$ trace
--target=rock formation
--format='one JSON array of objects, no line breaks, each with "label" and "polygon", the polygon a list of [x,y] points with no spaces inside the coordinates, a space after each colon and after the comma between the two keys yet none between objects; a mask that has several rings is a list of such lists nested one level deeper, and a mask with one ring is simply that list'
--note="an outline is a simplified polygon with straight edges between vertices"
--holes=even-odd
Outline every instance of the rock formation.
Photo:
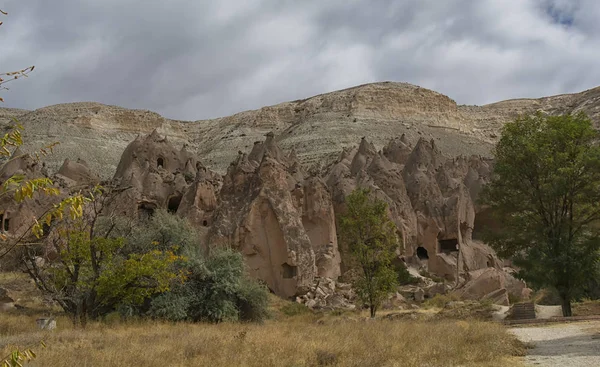
[{"label": "rock formation", "polygon": [[[188,219],[198,230],[206,251],[219,246],[233,247],[242,253],[253,276],[265,282],[274,293],[289,298],[296,296],[315,307],[330,307],[327,297],[335,294],[331,287],[353,266],[344,243],[338,243],[336,220],[345,209],[345,197],[357,188],[369,188],[373,195],[386,201],[401,244],[398,260],[422,269],[453,284],[461,284],[464,298],[489,298],[504,304],[510,295],[517,296],[526,286],[504,271],[495,252],[479,240],[479,228],[494,224],[476,203],[476,198],[492,172],[492,162],[485,156],[493,140],[490,136],[513,111],[527,112],[544,103],[514,102],[476,108],[457,106],[449,97],[407,84],[382,83],[358,87],[198,124],[169,121],[155,114],[96,105],[64,105],[31,112],[17,111],[36,135],[47,122],[40,113],[54,112],[57,119],[63,114],[69,116],[67,126],[74,131],[85,128],[87,133],[103,123],[115,145],[96,145],[89,151],[82,150],[85,160],[66,157],[55,175],[49,176],[48,169],[25,154],[5,165],[0,173],[0,183],[15,173],[29,178],[50,177],[67,193],[98,183],[111,170],[115,175],[105,184],[118,190],[119,214],[143,218],[161,207]],[[2,198],[0,209],[2,228],[23,228],[53,202],[40,198],[18,205],[10,198]],[[119,147],[135,133],[151,128],[153,133],[138,137],[126,146],[117,165],[111,160]],[[225,171],[223,162],[231,157],[231,148],[238,152]],[[556,97],[550,105],[558,105],[565,99]],[[477,124],[470,124],[469,117],[478,115]],[[420,289],[423,296],[439,292]],[[249,143],[260,135],[261,141]],[[223,176],[210,168],[225,172]]]},{"label": "rock formation", "polygon": [[240,152],[237,160],[231,164],[223,180],[219,204],[208,241],[212,245],[225,244],[239,250],[244,256],[252,274],[266,283],[276,294],[287,297],[307,293],[316,276],[336,278],[339,274],[339,260],[333,207],[325,184],[317,178],[305,179],[302,170],[293,155],[286,156],[276,143],[273,134],[269,133],[264,143],[257,141],[249,155]]},{"label": "rock formation", "polygon": [[239,150],[246,152],[252,149],[252,144],[271,130],[279,137],[279,144],[286,152],[295,149],[299,162],[308,167],[317,164],[334,162],[343,148],[354,146],[363,135],[380,149],[393,137],[405,134],[409,141],[416,142],[421,136],[427,140],[434,138],[441,151],[452,156],[488,155],[498,137],[503,124],[521,113],[530,113],[540,110],[555,114],[586,111],[598,127],[600,123],[599,103],[600,87],[576,94],[533,99],[510,100],[483,106],[470,106],[458,105],[450,98],[434,91],[404,83],[385,82],[368,84],[215,119],[190,122],[170,120],[152,112],[128,109],[96,103],[74,103],[51,106],[32,111],[0,108],[0,130],[11,123],[11,117],[16,117],[25,127],[25,140],[30,150],[58,141],[62,142],[47,162],[49,169],[56,170],[66,158],[82,157],[102,179],[108,179],[114,173],[122,151],[138,134],[147,134],[156,129],[161,135],[167,135],[177,148],[189,143],[189,151],[197,151],[208,168],[223,174]]},{"label": "rock formation", "polygon": [[179,150],[170,143],[167,137],[162,137],[155,129],[151,134],[144,137],[140,136],[128,145],[123,153],[113,178],[113,185],[121,191],[119,202],[123,205],[122,214],[127,215],[149,216],[158,208],[164,208],[173,213],[177,212],[182,201],[184,193],[196,178],[197,172],[204,169],[194,156],[186,150],[185,146]]},{"label": "rock formation", "polygon": [[344,152],[325,177],[332,193],[337,215],[344,211],[344,198],[357,187],[369,188],[374,195],[386,201],[390,209],[390,217],[396,225],[403,244],[402,253],[406,262],[426,266],[430,272],[450,280],[456,280],[457,276],[468,279],[469,272],[483,268],[502,266],[493,251],[483,244],[472,240],[475,218],[474,199],[489,174],[489,167],[486,160],[477,157],[448,159],[442,155],[434,140],[428,141],[421,138],[413,148],[404,135],[397,139],[393,139],[379,152],[364,137],[356,150]]}]

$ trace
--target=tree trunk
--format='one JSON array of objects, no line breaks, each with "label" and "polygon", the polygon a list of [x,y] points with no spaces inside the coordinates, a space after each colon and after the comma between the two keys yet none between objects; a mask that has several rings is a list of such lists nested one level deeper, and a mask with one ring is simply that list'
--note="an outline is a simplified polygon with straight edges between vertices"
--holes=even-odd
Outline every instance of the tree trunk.
[{"label": "tree trunk", "polygon": [[564,317],[570,317],[572,316],[571,301],[569,298],[565,297],[566,298],[562,298],[561,301],[562,313]]},{"label": "tree trunk", "polygon": [[374,319],[375,317],[376,309],[374,305],[372,304],[370,304],[370,317]]}]

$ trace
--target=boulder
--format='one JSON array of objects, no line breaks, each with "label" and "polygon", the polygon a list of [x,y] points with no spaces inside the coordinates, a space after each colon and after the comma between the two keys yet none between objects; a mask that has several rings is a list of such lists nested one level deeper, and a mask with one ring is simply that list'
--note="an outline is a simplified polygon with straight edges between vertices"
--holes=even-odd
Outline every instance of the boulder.
[{"label": "boulder", "polygon": [[11,296],[10,298],[8,291],[5,289],[0,287],[0,311],[6,311],[11,309],[14,308],[14,300]]}]

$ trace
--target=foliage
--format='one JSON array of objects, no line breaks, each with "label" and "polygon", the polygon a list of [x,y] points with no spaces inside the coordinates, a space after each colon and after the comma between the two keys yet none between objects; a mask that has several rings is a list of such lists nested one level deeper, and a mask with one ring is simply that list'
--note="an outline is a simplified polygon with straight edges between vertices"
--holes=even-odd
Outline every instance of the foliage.
[{"label": "foliage", "polygon": [[600,148],[597,143],[599,134],[593,129],[591,122],[584,114],[557,116],[547,116],[540,113],[533,116],[520,117],[504,126],[501,138],[495,150],[495,167],[491,183],[485,187],[481,199],[483,204],[489,206],[497,220],[504,225],[500,231],[488,232],[485,237],[501,256],[513,258],[515,264],[522,269],[520,275],[536,288],[553,287],[559,292],[565,317],[571,315],[571,301],[577,297],[587,279],[594,276],[598,265],[600,242],[598,222],[600,218]]},{"label": "foliage", "polygon": [[399,285],[410,285],[419,283],[419,278],[415,277],[410,274],[406,265],[402,262],[394,262],[394,270],[397,275],[397,281]]},{"label": "foliage", "polygon": [[347,211],[340,217],[340,234],[342,238],[348,245],[351,253],[358,263],[362,271],[354,282],[354,287],[359,297],[370,309],[371,317],[375,317],[376,310],[397,284],[397,275],[392,264],[398,244],[395,225],[390,221],[387,212],[387,204],[382,200],[371,198],[369,190],[363,189],[357,189],[346,198]]},{"label": "foliage", "polygon": [[205,259],[192,259],[185,266],[188,272],[187,281],[175,287],[169,292],[164,293],[154,299],[148,314],[156,318],[166,319],[172,321],[207,321],[211,322],[234,321],[261,321],[268,316],[268,292],[265,287],[248,278],[241,254],[228,250],[220,250]]},{"label": "foliage", "polygon": [[201,246],[198,233],[191,224],[187,220],[174,215],[163,209],[158,209],[152,216],[147,219],[135,224],[130,228],[126,229],[122,226],[112,233],[123,236],[127,240],[129,248],[141,253],[152,249],[166,250],[167,249],[175,249],[182,254],[188,257],[198,257]]},{"label": "foliage", "polygon": [[95,319],[123,306],[137,306],[153,295],[169,290],[172,283],[183,280],[185,276],[184,272],[175,269],[175,263],[184,260],[181,256],[175,255],[173,251],[156,249],[141,253],[131,252],[124,238],[96,237],[84,221],[80,219],[59,228],[52,244],[60,259],[50,267],[39,267],[34,253],[27,257],[26,269],[41,290],[48,294],[69,314],[73,317],[74,322],[85,326],[88,318]]}]

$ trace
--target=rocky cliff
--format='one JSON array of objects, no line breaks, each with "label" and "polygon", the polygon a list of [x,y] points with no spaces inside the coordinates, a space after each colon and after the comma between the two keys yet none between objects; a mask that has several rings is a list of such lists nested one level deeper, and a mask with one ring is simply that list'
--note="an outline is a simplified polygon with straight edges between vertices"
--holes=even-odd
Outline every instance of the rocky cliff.
[{"label": "rocky cliff", "polygon": [[102,178],[108,178],[114,173],[122,151],[139,134],[147,134],[155,129],[170,140],[178,149],[187,144],[187,150],[201,157],[207,167],[220,173],[225,173],[230,162],[236,158],[237,152],[251,150],[255,141],[262,140],[266,133],[273,131],[282,150],[295,150],[299,162],[312,170],[335,161],[343,148],[355,146],[363,135],[379,149],[391,139],[405,134],[407,140],[415,142],[422,137],[428,140],[434,139],[440,149],[450,155],[488,155],[504,123],[520,113],[529,113],[540,109],[550,113],[585,111],[591,116],[596,124],[600,124],[600,87],[579,93],[534,99],[510,100],[483,106],[459,106],[450,98],[436,92],[405,83],[385,82],[365,85],[245,112],[222,118],[189,122],[169,120],[153,112],[127,109],[95,103],[74,103],[51,106],[32,111],[0,108],[0,130],[4,129],[15,116],[26,128],[26,140],[30,148],[58,141],[62,143],[48,162],[49,168],[57,169],[65,159],[83,158]]}]

